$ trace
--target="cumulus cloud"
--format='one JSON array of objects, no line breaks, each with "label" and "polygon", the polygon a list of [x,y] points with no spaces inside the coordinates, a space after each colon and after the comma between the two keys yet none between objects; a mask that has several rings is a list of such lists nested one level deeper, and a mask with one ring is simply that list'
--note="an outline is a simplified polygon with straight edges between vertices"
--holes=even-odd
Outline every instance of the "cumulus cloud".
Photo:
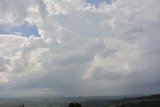
[{"label": "cumulus cloud", "polygon": [[12,91],[12,94],[19,92],[19,95],[25,96],[28,93],[32,92],[36,94],[47,95],[70,96],[97,95],[109,95],[132,94],[139,94],[158,93],[160,80],[159,54],[160,50],[160,32],[158,28],[160,27],[160,7],[159,9],[160,2],[157,0],[115,0],[109,2],[102,2],[99,6],[93,5],[84,0],[30,0],[26,1],[22,0],[17,0],[13,1],[9,0],[0,1],[0,13],[2,14],[0,18],[0,25],[6,27],[20,25],[26,23],[26,22],[37,26],[39,33],[42,37],[36,37],[32,36],[27,38],[22,35],[18,35],[0,34],[0,84],[1,96],[9,96]]}]

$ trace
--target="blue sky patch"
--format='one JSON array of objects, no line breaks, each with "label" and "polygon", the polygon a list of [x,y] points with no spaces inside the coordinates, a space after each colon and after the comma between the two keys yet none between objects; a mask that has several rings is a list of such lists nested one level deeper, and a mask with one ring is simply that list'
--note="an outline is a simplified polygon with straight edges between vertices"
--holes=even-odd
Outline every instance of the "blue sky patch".
[{"label": "blue sky patch", "polygon": [[17,26],[11,27],[9,27],[4,25],[0,25],[0,34],[19,34],[26,37],[30,37],[32,35],[36,37],[39,37],[40,36],[38,32],[38,30],[36,26],[37,25],[33,25],[27,22],[26,22],[22,24]]},{"label": "blue sky patch", "polygon": [[87,2],[93,4],[97,6],[99,6],[100,3],[105,2],[108,4],[111,4],[112,2],[112,0],[86,0]]}]

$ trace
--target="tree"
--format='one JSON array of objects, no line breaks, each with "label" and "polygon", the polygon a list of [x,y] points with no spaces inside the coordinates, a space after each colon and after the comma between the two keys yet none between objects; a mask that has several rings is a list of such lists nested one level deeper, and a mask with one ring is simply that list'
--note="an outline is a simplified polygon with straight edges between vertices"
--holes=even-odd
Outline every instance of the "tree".
[{"label": "tree", "polygon": [[75,107],[75,104],[73,103],[71,103],[67,106],[70,107]]},{"label": "tree", "polygon": [[25,107],[23,103],[20,107]]},{"label": "tree", "polygon": [[81,107],[81,104],[77,103],[71,103],[67,106],[70,107]]},{"label": "tree", "polygon": [[75,107],[81,107],[81,104],[77,103],[76,102]]}]

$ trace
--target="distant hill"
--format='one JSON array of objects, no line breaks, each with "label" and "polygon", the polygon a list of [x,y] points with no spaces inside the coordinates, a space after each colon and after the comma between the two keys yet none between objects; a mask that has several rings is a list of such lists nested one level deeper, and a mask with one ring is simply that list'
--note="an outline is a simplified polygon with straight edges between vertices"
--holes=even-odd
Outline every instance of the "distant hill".
[{"label": "distant hill", "polygon": [[128,98],[120,99],[114,102],[117,103],[109,106],[110,107],[160,107],[160,94],[155,94],[157,95],[146,96],[142,97]]}]

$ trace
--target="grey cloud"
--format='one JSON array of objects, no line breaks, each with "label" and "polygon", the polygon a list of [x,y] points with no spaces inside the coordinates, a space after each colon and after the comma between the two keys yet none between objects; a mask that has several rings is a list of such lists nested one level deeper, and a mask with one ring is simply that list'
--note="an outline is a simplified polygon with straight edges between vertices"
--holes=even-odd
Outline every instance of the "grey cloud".
[{"label": "grey cloud", "polygon": [[122,73],[121,72],[116,70],[118,68],[112,68],[108,70],[103,69],[105,68],[100,67],[96,67],[93,72],[92,76],[93,80],[106,80],[104,79],[111,81],[118,80],[122,77]]},{"label": "grey cloud", "polygon": [[[42,37],[34,37],[26,38],[19,35],[8,35],[0,34],[0,51],[1,55],[0,60],[0,72],[0,90],[6,90],[6,92],[1,92],[0,95],[11,95],[12,89],[15,94],[19,90],[20,95],[26,95],[30,92],[40,92],[43,90],[46,94],[51,93],[54,95],[70,96],[83,95],[119,95],[119,93],[126,94],[132,93],[139,94],[143,89],[145,94],[153,93],[160,88],[159,85],[159,69],[159,51],[160,47],[159,26],[159,0],[147,0],[143,1],[135,0],[119,0],[110,5],[104,3],[99,7],[91,6],[80,0],[68,2],[60,0],[27,1],[19,0],[14,1],[6,1],[8,2],[1,1],[0,5],[7,5],[7,7],[0,6],[0,12],[6,10],[0,18],[0,24],[5,25],[12,22],[12,25],[20,24],[26,21],[37,26],[39,33]],[[12,18],[6,15],[11,14]],[[153,88],[157,88],[154,91]]]},{"label": "grey cloud", "polygon": [[6,71],[7,67],[9,64],[10,60],[8,59],[4,59],[4,58],[0,56],[0,72],[2,72]]}]

